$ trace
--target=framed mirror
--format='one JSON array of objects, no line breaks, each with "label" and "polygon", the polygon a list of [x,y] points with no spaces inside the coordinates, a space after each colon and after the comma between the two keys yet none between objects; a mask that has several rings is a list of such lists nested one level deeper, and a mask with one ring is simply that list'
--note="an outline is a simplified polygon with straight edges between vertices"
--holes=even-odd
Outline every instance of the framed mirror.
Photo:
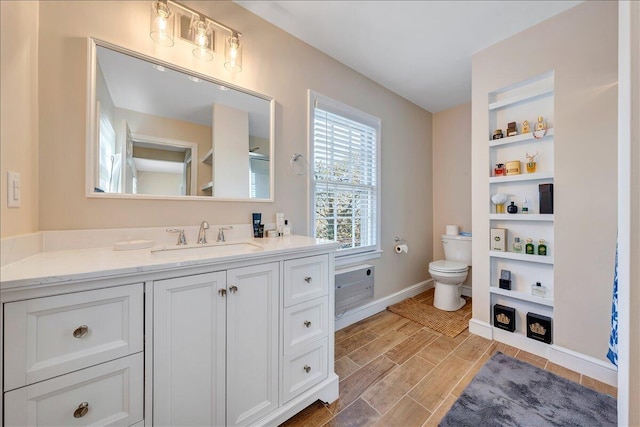
[{"label": "framed mirror", "polygon": [[87,159],[86,194],[90,197],[146,198],[251,201],[273,201],[274,181],[273,155],[274,151],[274,103],[273,99],[95,39],[89,39]]}]

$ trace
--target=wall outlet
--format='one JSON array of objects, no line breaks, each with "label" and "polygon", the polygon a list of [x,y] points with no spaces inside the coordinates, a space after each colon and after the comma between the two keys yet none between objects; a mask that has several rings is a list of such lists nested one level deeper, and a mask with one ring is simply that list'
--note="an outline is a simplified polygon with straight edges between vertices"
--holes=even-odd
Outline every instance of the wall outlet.
[{"label": "wall outlet", "polygon": [[20,207],[21,193],[21,189],[20,174],[15,172],[7,171],[7,206],[10,208],[16,208]]}]

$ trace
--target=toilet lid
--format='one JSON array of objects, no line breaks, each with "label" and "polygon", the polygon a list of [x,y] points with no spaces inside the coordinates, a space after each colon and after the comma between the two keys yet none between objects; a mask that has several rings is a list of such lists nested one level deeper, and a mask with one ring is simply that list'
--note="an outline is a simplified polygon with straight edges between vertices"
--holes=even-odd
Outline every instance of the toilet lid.
[{"label": "toilet lid", "polygon": [[434,261],[429,264],[429,269],[436,271],[443,272],[462,272],[468,270],[468,266],[464,263],[454,261],[442,260]]}]

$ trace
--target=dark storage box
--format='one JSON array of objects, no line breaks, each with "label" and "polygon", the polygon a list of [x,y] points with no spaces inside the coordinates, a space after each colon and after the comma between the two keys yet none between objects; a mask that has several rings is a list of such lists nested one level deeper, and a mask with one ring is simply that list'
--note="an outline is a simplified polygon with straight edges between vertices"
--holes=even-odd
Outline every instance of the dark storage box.
[{"label": "dark storage box", "polygon": [[552,319],[549,317],[533,313],[527,313],[527,337],[539,341],[550,344],[552,340]]},{"label": "dark storage box", "polygon": [[539,214],[553,214],[553,184],[539,184]]},{"label": "dark storage box", "polygon": [[510,332],[514,332],[516,325],[516,312],[514,308],[509,307],[498,304],[494,304],[494,314],[493,318],[495,327],[506,330]]}]

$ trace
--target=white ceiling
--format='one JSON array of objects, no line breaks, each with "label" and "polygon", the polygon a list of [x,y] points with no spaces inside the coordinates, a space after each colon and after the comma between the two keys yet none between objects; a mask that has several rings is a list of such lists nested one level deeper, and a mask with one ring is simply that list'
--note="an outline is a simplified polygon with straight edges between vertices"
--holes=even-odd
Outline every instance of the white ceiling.
[{"label": "white ceiling", "polygon": [[582,2],[580,1],[366,1],[362,0],[306,1],[285,0],[279,1],[233,0],[238,4],[394,92],[431,112],[436,112],[471,101],[471,55]]}]

